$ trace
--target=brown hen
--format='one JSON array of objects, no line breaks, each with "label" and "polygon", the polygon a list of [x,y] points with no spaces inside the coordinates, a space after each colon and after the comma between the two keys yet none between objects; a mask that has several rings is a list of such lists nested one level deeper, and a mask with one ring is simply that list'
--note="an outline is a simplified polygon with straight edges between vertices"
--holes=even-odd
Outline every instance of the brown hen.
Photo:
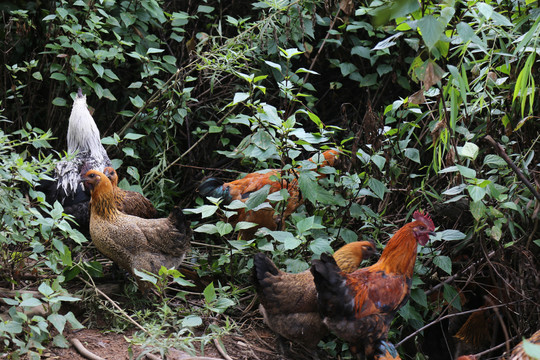
[{"label": "brown hen", "polygon": [[157,217],[157,211],[150,201],[140,193],[138,192],[121,189],[118,185],[118,173],[111,167],[106,167],[103,172],[110,180],[115,193],[115,202],[118,210],[126,214],[149,219]]},{"label": "brown hen", "polygon": [[[91,170],[81,179],[90,190],[91,194],[90,234],[93,243],[100,252],[133,275],[135,269],[158,273],[162,265],[168,268],[179,266],[185,255],[190,249],[191,231],[180,208],[175,207],[167,218],[151,219],[146,219],[122,213],[117,209],[114,189],[109,179],[102,173],[96,170]],[[146,290],[145,284],[138,280],[139,288]]]},{"label": "brown hen", "polygon": [[417,251],[417,244],[425,245],[435,228],[433,222],[429,216],[417,211],[413,215],[415,221],[407,224],[398,230],[388,243],[377,263],[349,274],[342,272],[333,258],[325,254],[321,254],[321,260],[314,260],[311,269],[317,291],[319,308],[324,322],[333,333],[351,344],[351,350],[358,351],[357,346],[363,346],[365,355],[370,359],[396,356],[397,352],[392,344],[386,342],[390,324],[398,310],[408,301]]},{"label": "brown hen", "polygon": [[[319,314],[317,303],[317,295],[312,275],[309,270],[299,273],[288,273],[280,271],[271,260],[262,253],[257,253],[254,258],[254,273],[255,285],[260,301],[259,309],[264,318],[265,323],[275,332],[287,339],[309,346],[316,346],[322,337],[326,335],[328,331]],[[375,252],[375,245],[368,241],[358,241],[346,245],[335,252],[334,258],[344,273],[348,273],[357,270],[362,260],[372,256]]]}]

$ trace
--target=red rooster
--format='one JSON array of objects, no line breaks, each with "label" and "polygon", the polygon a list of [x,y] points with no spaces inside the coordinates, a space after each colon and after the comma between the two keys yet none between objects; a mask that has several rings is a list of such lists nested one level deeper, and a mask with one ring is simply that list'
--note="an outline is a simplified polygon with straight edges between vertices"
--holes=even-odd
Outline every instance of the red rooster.
[{"label": "red rooster", "polygon": [[397,311],[408,301],[417,251],[417,244],[425,245],[434,231],[435,227],[430,217],[426,214],[416,211],[413,215],[414,221],[400,228],[387,244],[378,262],[370,267],[360,269],[350,274],[342,273],[334,259],[326,254],[322,254],[321,260],[314,260],[311,268],[318,295],[319,310],[328,328],[338,336],[352,345],[351,350],[356,351],[356,346],[363,346],[365,354],[369,359],[378,358],[386,358],[390,355],[397,356],[394,346],[386,341],[390,325]]},{"label": "red rooster", "polygon": [[[327,334],[328,330],[322,322],[317,306],[317,294],[312,274],[308,270],[298,273],[287,273],[279,270],[271,260],[262,253],[254,255],[254,282],[260,301],[259,310],[263,316],[266,324],[274,331],[285,338],[312,347],[317,345],[321,338]],[[372,256],[376,250],[374,244],[368,241],[357,241],[345,245],[335,252],[333,256],[341,270],[346,273],[356,271],[363,260]]]},{"label": "red rooster", "polygon": [[[297,177],[295,176],[293,180],[288,181],[281,177],[283,172],[281,169],[276,169],[263,173],[257,172],[248,174],[243,178],[227,183],[214,178],[210,178],[206,180],[200,185],[199,190],[200,194],[204,197],[210,196],[218,198],[223,198],[225,204],[229,204],[234,200],[239,200],[246,203],[251,193],[261,189],[266,185],[270,185],[269,194],[273,193],[282,189],[287,189],[290,196],[281,218],[275,215],[274,209],[269,207],[256,210],[252,210],[247,212],[243,209],[237,210],[237,215],[229,220],[234,226],[237,222],[246,221],[256,223],[257,227],[246,230],[240,231],[240,238],[247,239],[252,238],[254,234],[259,227],[266,227],[271,230],[276,230],[279,223],[283,224],[283,221],[297,209],[303,202],[299,189]],[[324,160],[320,163],[320,167],[333,166],[339,153],[335,150],[328,150],[323,153]],[[314,157],[309,161],[316,162],[320,162],[319,157]],[[295,169],[290,171],[296,175]],[[321,173],[320,177],[325,177]]]}]

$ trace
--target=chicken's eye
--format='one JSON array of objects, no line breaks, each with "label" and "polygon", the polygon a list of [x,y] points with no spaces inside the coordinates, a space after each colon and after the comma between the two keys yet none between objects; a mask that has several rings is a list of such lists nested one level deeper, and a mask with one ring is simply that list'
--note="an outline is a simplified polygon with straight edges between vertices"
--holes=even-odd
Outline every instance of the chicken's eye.
[{"label": "chicken's eye", "polygon": [[94,178],[95,176],[95,174],[90,174],[89,176],[90,178]]}]

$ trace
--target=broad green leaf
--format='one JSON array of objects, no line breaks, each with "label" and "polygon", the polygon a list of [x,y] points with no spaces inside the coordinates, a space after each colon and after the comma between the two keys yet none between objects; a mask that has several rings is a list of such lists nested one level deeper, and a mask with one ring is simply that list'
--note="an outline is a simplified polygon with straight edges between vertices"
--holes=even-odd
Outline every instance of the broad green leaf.
[{"label": "broad green leaf", "polygon": [[75,318],[74,314],[70,311],[65,315],[65,319],[70,323],[72,329],[81,329],[85,327]]},{"label": "broad green leaf", "polygon": [[47,297],[48,297],[54,293],[54,291],[49,285],[44,282],[42,282],[38,288],[38,291]]},{"label": "broad green leaf", "polygon": [[460,297],[458,293],[455,289],[455,288],[447,284],[444,284],[443,293],[444,299],[452,306],[457,309],[461,311],[461,302]]},{"label": "broad green leaf", "polygon": [[466,178],[476,178],[476,171],[465,166],[460,165],[456,165],[456,167],[460,173],[460,174]]},{"label": "broad green leaf", "polygon": [[467,141],[463,147],[458,147],[458,154],[462,156],[466,157],[472,160],[475,160],[478,155],[479,151],[479,147],[475,144]]},{"label": "broad green leaf", "polygon": [[451,259],[447,256],[435,256],[433,259],[434,264],[450,275],[452,274],[452,263]]},{"label": "broad green leaf", "polygon": [[431,51],[435,45],[439,40],[443,34],[445,27],[442,23],[438,21],[435,17],[431,15],[427,15],[420,19],[417,23],[421,33],[423,40]]},{"label": "broad green leaf", "polygon": [[216,224],[216,228],[220,236],[223,236],[232,232],[233,230],[233,228],[231,224],[230,223],[226,223],[222,221],[218,221]]},{"label": "broad green leaf", "polygon": [[24,307],[33,307],[42,305],[42,303],[39,299],[33,298],[26,298],[28,299],[24,299],[19,305],[19,306]]},{"label": "broad green leaf", "polygon": [[231,104],[234,105],[238,103],[242,102],[249,98],[249,93],[237,92],[239,93],[235,93],[233,100]]},{"label": "broad green leaf", "polygon": [[406,148],[404,151],[404,155],[411,160],[415,162],[420,164],[420,157],[419,150],[414,148]]},{"label": "broad green leaf", "polygon": [[474,201],[470,203],[470,209],[471,213],[475,219],[475,220],[479,221],[484,217],[486,210],[486,208],[485,204],[481,201]]},{"label": "broad green leaf", "polygon": [[471,185],[467,187],[467,189],[471,198],[474,202],[481,201],[484,197],[486,193],[486,189],[478,186]]},{"label": "broad green leaf", "polygon": [[451,229],[442,231],[436,233],[435,238],[437,240],[443,240],[448,241],[461,240],[465,238],[466,236],[465,234],[458,230],[452,230]]},{"label": "broad green leaf", "polygon": [[182,319],[182,326],[185,327],[196,327],[202,325],[202,318],[197,315],[189,315]]},{"label": "broad green leaf", "polygon": [[277,241],[278,241],[283,244],[285,250],[291,250],[297,248],[301,243],[302,242],[298,239],[292,234],[288,232],[282,231],[270,231],[269,234]]},{"label": "broad green leaf", "polygon": [[212,282],[208,285],[207,285],[203,292],[203,294],[205,298],[206,303],[210,303],[213,302],[216,298],[216,293],[215,288],[213,284],[213,282]]},{"label": "broad green leaf", "polygon": [[369,188],[373,191],[378,198],[382,199],[384,198],[384,194],[388,191],[384,183],[374,178],[369,178],[368,183]]},{"label": "broad green leaf", "polygon": [[137,140],[145,136],[146,135],[134,133],[127,133],[124,137],[124,139],[135,140]]},{"label": "broad green leaf", "polygon": [[63,333],[64,328],[66,323],[66,319],[64,316],[57,314],[53,313],[47,317],[47,320],[56,328],[59,333]]},{"label": "broad green leaf", "polygon": [[198,228],[194,229],[195,232],[211,234],[219,233],[216,225],[212,224],[204,224],[200,226]]},{"label": "broad green leaf", "polygon": [[427,303],[427,296],[424,290],[423,290],[419,288],[416,288],[412,289],[410,294],[412,299],[417,303],[422,306],[426,308],[427,308],[428,304]]},{"label": "broad green leaf", "polygon": [[256,191],[249,194],[249,197],[245,203],[247,208],[247,210],[251,210],[262,204],[266,199],[269,193],[270,187],[269,183],[260,189]]},{"label": "broad green leaf", "polygon": [[333,250],[330,244],[330,240],[326,238],[317,238],[309,243],[309,247],[313,254],[317,256],[325,252],[327,253],[331,253],[334,251]]},{"label": "broad green leaf", "polygon": [[526,354],[533,358],[540,359],[540,346],[539,344],[535,344],[524,338],[523,343],[523,348]]},{"label": "broad green leaf", "polygon": [[503,167],[507,165],[506,161],[501,157],[497,155],[493,154],[489,154],[485,156],[484,161],[484,165],[488,165],[492,168],[496,168]]}]

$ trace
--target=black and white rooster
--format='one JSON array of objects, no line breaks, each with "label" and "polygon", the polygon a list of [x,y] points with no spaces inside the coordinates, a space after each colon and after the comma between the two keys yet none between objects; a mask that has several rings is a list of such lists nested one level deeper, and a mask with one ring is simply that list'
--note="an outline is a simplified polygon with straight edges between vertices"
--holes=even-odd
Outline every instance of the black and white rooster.
[{"label": "black and white rooster", "polygon": [[74,101],[67,132],[68,159],[60,161],[56,164],[52,180],[42,182],[37,186],[37,190],[44,192],[48,203],[52,204],[56,201],[63,205],[65,213],[72,215],[79,226],[80,230],[87,234],[89,223],[89,206],[90,194],[80,181],[82,176],[90,169],[103,171],[105,167],[111,166],[111,162],[104,148],[101,143],[99,130],[87,107],[86,97],[79,88]]}]

